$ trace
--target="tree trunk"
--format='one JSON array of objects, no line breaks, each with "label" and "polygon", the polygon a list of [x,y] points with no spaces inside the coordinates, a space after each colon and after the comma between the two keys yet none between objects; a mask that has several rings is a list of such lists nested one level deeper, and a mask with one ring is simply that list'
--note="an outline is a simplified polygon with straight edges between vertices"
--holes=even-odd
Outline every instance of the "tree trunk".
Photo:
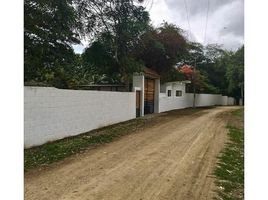
[{"label": "tree trunk", "polygon": [[195,70],[196,66],[194,67],[193,76],[193,80],[192,78],[193,82],[193,90],[194,94],[193,99],[193,108],[197,107],[196,106],[195,104],[196,98],[196,88],[195,81],[196,77]]}]

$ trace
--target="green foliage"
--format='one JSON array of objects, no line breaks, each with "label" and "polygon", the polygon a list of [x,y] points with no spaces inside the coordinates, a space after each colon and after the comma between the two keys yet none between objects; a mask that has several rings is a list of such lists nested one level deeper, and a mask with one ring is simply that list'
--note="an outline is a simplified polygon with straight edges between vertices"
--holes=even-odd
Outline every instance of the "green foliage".
[{"label": "green foliage", "polygon": [[[199,85],[197,89],[199,92],[210,93],[220,93],[224,95],[228,95],[237,97],[237,98],[241,96],[240,92],[241,86],[243,87],[243,51],[243,47],[236,52],[230,52],[222,49],[220,45],[215,44],[211,44],[205,47],[198,43],[188,42],[186,50],[188,50],[183,54],[179,55],[180,65],[187,64],[192,66],[196,66],[197,71],[201,74],[196,77],[198,77]],[[193,91],[193,86],[188,86],[188,91]]]},{"label": "green foliage", "polygon": [[206,59],[204,51],[204,48],[202,44],[195,42],[188,41],[186,45],[185,51],[182,53],[178,55],[178,60],[180,65],[186,64],[192,66],[196,66],[198,67],[205,62]]},{"label": "green foliage", "polygon": [[77,29],[78,30],[80,25],[74,8],[72,5],[73,0],[25,0],[24,3],[24,81],[30,81],[47,82],[51,81],[50,79],[58,69],[55,68],[63,68],[67,65],[72,65],[74,54],[71,44],[79,44]]},{"label": "green foliage", "polygon": [[229,56],[229,61],[227,67],[226,75],[228,82],[228,92],[232,94],[236,97],[239,98],[243,96],[244,84],[244,46],[243,46],[234,53]]},{"label": "green foliage", "polygon": [[[133,66],[138,66],[138,64],[132,64],[135,60],[131,58],[131,53],[139,41],[138,39],[143,32],[147,29],[149,20],[148,12],[142,7],[135,4],[133,0],[116,1],[112,0],[106,0],[102,1],[96,0],[83,0],[78,2],[78,10],[81,17],[85,23],[85,31],[88,37],[100,44],[99,47],[104,55],[104,60],[100,62],[105,62],[104,66],[97,63],[96,67],[100,68],[104,68],[104,71],[110,71],[106,69],[111,69],[121,74],[122,82],[128,83],[130,74],[132,71]],[[91,55],[99,60],[97,56],[92,53]],[[93,46],[88,49],[96,48]],[[111,64],[106,64],[112,61]]]},{"label": "green foliage", "polygon": [[[123,83],[129,85],[133,72],[139,72],[145,66],[157,71],[161,76],[161,82],[184,80],[183,74],[174,67],[185,64],[196,66],[197,72],[196,77],[197,91],[207,93],[220,93],[237,97],[243,96],[244,80],[244,46],[236,52],[230,52],[223,50],[221,46],[214,44],[204,47],[199,43],[187,41],[184,36],[184,31],[174,24],[164,23],[159,27],[155,28],[149,25],[149,14],[139,3],[144,0],[24,0],[24,78],[25,84],[50,85],[61,88],[73,88],[77,85],[96,83]],[[71,44],[80,44],[81,35],[90,40],[90,44],[81,56],[74,53]]]},{"label": "green foliage", "polygon": [[162,74],[161,81],[164,82],[170,82],[177,81],[181,81],[185,80],[185,78],[183,74],[176,69],[174,68],[171,69],[166,73],[163,75]]},{"label": "green foliage", "polygon": [[69,137],[59,140],[52,142],[47,143],[40,146],[27,149],[24,150],[24,170],[27,171],[31,169],[47,165],[54,162],[61,160],[75,154],[77,154],[85,150],[87,150],[97,145],[111,142],[125,135],[130,134],[148,127],[150,127],[163,122],[163,120],[169,121],[171,119],[176,118],[183,115],[191,115],[195,113],[199,112],[203,110],[203,108],[199,108],[195,109],[188,108],[186,109],[182,109],[170,111],[169,114],[170,118],[168,118],[161,116],[136,118],[128,121],[112,125],[98,129],[75,136]]},{"label": "green foliage", "polygon": [[178,61],[178,55],[184,52],[186,45],[186,41],[183,35],[183,30],[173,24],[169,24],[165,22],[160,27],[156,28],[150,27],[147,32],[144,33],[141,37],[140,43],[134,53],[136,58],[144,63],[146,67],[148,67],[156,71],[161,75],[167,77],[171,72]]},{"label": "green foliage", "polygon": [[24,167],[25,171],[34,168],[46,165],[63,159],[72,155],[83,151],[91,147],[105,143],[108,143],[124,135],[132,133],[147,126],[155,122],[151,119],[141,118],[136,119],[109,126],[96,130],[91,131],[77,136],[70,137],[52,142],[44,144],[40,146],[24,150]]}]

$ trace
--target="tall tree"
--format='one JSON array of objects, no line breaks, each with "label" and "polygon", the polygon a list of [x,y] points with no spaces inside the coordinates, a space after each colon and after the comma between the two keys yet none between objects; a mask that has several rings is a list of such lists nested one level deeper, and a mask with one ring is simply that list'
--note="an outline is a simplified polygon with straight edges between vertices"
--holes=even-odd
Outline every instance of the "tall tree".
[{"label": "tall tree", "polygon": [[82,0],[77,2],[77,7],[82,18],[85,23],[85,30],[87,37],[93,40],[99,40],[105,36],[105,41],[109,40],[108,44],[102,44],[106,45],[106,49],[111,53],[114,60],[122,77],[122,81],[128,86],[130,75],[133,71],[133,67],[130,66],[136,66],[134,61],[131,57],[131,53],[135,47],[139,40],[140,35],[146,30],[148,25],[149,19],[149,15],[147,11],[143,7],[136,4],[134,0]]},{"label": "tall tree", "polygon": [[174,71],[174,67],[178,61],[178,55],[183,54],[185,50],[186,46],[186,39],[184,38],[182,29],[172,24],[164,23],[160,27],[156,28],[151,27],[148,31],[141,36],[141,40],[139,45],[136,51],[136,57],[144,62],[145,66],[153,69],[159,73],[163,76],[168,75],[170,71]]},{"label": "tall tree", "polygon": [[236,51],[236,52],[231,55],[230,54],[230,59],[228,64],[227,67],[226,76],[229,84],[228,85],[228,90],[230,94],[234,96],[237,100],[237,102],[239,98],[244,98],[244,46],[243,46]]},{"label": "tall tree", "polygon": [[38,81],[45,81],[49,78],[46,76],[54,76],[56,72],[56,68],[63,67],[69,65],[73,62],[74,54],[71,44],[78,44],[79,42],[77,29],[78,30],[80,24],[74,7],[73,6],[73,0],[25,0],[24,3],[24,77],[25,81],[29,81],[33,80]]}]

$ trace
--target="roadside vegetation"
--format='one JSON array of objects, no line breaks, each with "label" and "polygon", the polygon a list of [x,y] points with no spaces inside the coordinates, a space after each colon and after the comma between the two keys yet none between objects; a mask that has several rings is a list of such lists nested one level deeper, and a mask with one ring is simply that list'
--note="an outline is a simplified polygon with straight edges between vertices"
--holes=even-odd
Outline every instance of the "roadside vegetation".
[{"label": "roadside vegetation", "polygon": [[218,163],[214,173],[217,179],[216,184],[218,187],[217,194],[219,195],[214,199],[231,200],[240,200],[244,199],[244,130],[243,126],[244,120],[243,121],[244,115],[244,109],[239,109],[233,112],[232,112],[230,117],[228,126],[229,132],[228,131],[229,140],[224,149],[219,157]]},{"label": "roadside vegetation", "polygon": [[[158,26],[152,25],[149,13],[146,8],[146,0],[126,0],[122,1],[106,0],[69,0],[63,1],[45,0],[24,0],[24,85],[39,86],[53,86],[58,88],[75,89],[82,85],[101,84],[122,84],[126,85],[125,91],[129,90],[129,86],[134,72],[142,72],[144,67],[153,68],[161,77],[161,83],[169,81],[192,80],[186,89],[191,93],[195,89],[197,93],[221,94],[243,99],[244,78],[244,44],[235,51],[228,51],[219,44],[209,44],[204,46],[200,43],[191,41],[186,30],[181,29],[179,24],[165,22]],[[81,53],[74,52],[74,46],[84,42],[89,43]],[[191,67],[190,73],[179,69],[186,65]]]},{"label": "roadside vegetation", "polygon": [[86,150],[93,148],[99,145],[111,142],[125,135],[134,133],[139,130],[149,127],[153,126],[155,124],[162,123],[169,119],[173,117],[176,118],[182,116],[188,115],[199,112],[205,108],[200,108],[196,109],[186,108],[188,109],[176,110],[170,111],[167,119],[165,112],[161,114],[155,115],[148,115],[144,117],[138,118],[124,122],[105,127],[88,132],[75,136],[66,138],[52,142],[50,142],[40,146],[27,149],[24,150],[24,170],[27,171],[34,168],[43,167],[47,165],[63,159],[75,154],[81,153]]}]

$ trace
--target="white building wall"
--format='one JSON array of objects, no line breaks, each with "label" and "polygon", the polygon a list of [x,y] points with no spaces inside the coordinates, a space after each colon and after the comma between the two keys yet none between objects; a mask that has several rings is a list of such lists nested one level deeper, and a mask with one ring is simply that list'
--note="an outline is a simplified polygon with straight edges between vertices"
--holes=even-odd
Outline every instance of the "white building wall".
[{"label": "white building wall", "polygon": [[228,97],[228,105],[234,105],[235,103],[235,99],[232,97]]},{"label": "white building wall", "polygon": [[[178,83],[170,82],[172,83],[167,83],[163,86],[162,87],[162,91],[165,91],[165,93],[160,93],[159,98],[159,112],[163,112],[171,110],[184,108],[189,107],[190,107],[190,103],[189,98],[192,98],[187,94],[185,92],[185,84],[183,83]],[[182,96],[177,97],[176,94],[176,90],[181,90],[182,92]],[[167,96],[168,92],[168,90],[171,90],[171,96],[169,97]],[[166,90],[163,89],[166,88]]]},{"label": "white building wall", "polygon": [[47,142],[67,137],[72,136],[98,128],[112,124],[132,119],[136,117],[135,110],[135,92],[119,92],[99,91],[77,90],[66,90],[47,87],[24,87],[24,144],[26,148],[33,146],[40,145]]}]

